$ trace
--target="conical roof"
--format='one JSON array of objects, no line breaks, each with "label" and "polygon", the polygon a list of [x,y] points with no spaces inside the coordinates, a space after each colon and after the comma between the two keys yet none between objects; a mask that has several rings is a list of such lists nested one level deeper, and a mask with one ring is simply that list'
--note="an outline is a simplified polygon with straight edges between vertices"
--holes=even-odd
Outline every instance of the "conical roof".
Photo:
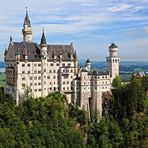
[{"label": "conical roof", "polygon": [[92,62],[88,59],[87,58],[86,63],[90,63]]},{"label": "conical roof", "polygon": [[111,48],[119,48],[113,43],[108,47]]},{"label": "conical roof", "polygon": [[27,26],[27,27],[31,27],[31,25],[28,14],[28,11],[26,9],[26,15],[24,21],[24,26],[28,25]]},{"label": "conical roof", "polygon": [[47,44],[44,32],[44,29],[43,31],[41,41],[40,45],[41,43],[41,45],[44,44],[44,45]]}]

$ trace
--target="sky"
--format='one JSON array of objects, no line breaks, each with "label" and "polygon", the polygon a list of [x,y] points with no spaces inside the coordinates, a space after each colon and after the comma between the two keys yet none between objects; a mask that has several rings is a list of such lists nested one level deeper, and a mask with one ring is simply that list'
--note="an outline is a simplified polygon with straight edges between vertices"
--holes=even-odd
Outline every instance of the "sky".
[{"label": "sky", "polygon": [[46,37],[48,44],[69,44],[73,43],[73,45],[77,53],[78,59],[85,59],[89,58],[93,61],[95,60],[100,61],[104,61],[108,55],[108,48],[110,44],[114,42],[118,46],[119,50],[119,55],[122,61],[148,61],[148,0],[0,0],[0,60],[3,60],[3,55],[5,48],[8,48],[10,35],[12,36],[13,41],[23,41],[22,33],[22,29],[25,15],[25,7],[28,7],[29,16],[33,32],[33,42],[40,43],[40,40],[43,28],[44,28]]}]

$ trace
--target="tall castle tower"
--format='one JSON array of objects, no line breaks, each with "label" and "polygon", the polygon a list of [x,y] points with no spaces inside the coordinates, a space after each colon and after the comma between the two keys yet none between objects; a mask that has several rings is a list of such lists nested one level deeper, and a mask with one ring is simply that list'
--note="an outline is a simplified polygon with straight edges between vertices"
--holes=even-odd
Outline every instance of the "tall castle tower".
[{"label": "tall castle tower", "polygon": [[43,30],[40,44],[41,54],[41,96],[43,97],[49,95],[47,93],[47,89],[44,88],[48,88],[48,84],[46,83],[47,81],[47,57],[48,59],[47,50],[47,45],[46,38],[44,32],[44,30]]},{"label": "tall castle tower", "polygon": [[112,83],[112,81],[115,77],[119,75],[119,63],[120,59],[118,55],[118,48],[113,42],[109,47],[109,57],[106,58],[108,65],[108,69],[110,73],[111,81]]},{"label": "tall castle tower", "polygon": [[23,34],[23,41],[26,42],[32,42],[32,33],[31,24],[29,18],[27,8],[26,10],[26,15],[24,21],[22,32]]}]

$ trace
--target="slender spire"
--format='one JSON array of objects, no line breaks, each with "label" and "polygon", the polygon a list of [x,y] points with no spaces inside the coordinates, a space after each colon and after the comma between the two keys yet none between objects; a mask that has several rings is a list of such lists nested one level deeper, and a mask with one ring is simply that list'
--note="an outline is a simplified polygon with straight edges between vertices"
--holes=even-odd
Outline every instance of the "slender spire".
[{"label": "slender spire", "polygon": [[10,44],[12,41],[12,36],[10,36]]},{"label": "slender spire", "polygon": [[76,61],[77,59],[77,54],[75,49],[74,58]]},{"label": "slender spire", "polygon": [[46,43],[47,45],[46,40],[44,32],[44,29],[43,29],[41,41],[40,45],[46,45]]},{"label": "slender spire", "polygon": [[26,15],[24,21],[24,28],[27,24],[27,27],[31,27],[31,25],[28,14],[28,10],[26,6],[25,8],[26,10]]}]

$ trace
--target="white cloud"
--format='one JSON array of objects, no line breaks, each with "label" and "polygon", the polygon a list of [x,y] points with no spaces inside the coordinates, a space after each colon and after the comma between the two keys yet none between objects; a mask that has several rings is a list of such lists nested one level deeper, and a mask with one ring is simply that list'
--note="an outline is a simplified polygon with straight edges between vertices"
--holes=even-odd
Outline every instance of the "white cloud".
[{"label": "white cloud", "polygon": [[[46,35],[50,36],[51,35],[54,39],[54,34],[57,38],[57,34],[60,36],[65,35],[65,42],[69,36],[80,36],[77,40],[86,40],[91,39],[95,41],[97,34],[99,38],[102,36],[111,36],[107,39],[114,40],[114,36],[118,36],[122,32],[119,30],[126,30],[124,29],[130,30],[135,27],[135,24],[139,24],[140,28],[144,28],[145,32],[147,32],[148,16],[144,14],[139,14],[139,12],[147,9],[147,0],[126,0],[126,4],[124,0],[116,1],[118,0],[55,0],[38,0],[34,1],[24,0],[23,1],[17,0],[9,1],[11,0],[6,0],[1,3],[0,12],[0,21],[1,19],[0,28],[0,48],[3,49],[8,44],[9,34],[13,36],[14,40],[21,40],[22,38],[21,30],[25,13],[25,6],[28,6],[29,14],[33,30],[33,37],[36,38],[40,37],[43,26],[46,32]],[[92,46],[95,46],[94,42]],[[114,30],[115,34],[112,33]],[[144,22],[143,24],[140,22]],[[80,37],[81,34],[82,39]],[[103,39],[106,40],[106,38]]]},{"label": "white cloud", "polygon": [[118,4],[114,6],[108,8],[109,11],[115,13],[119,12],[117,13],[121,12],[130,13],[128,12],[133,13],[135,13],[136,12],[144,9],[144,7],[142,6],[131,4],[125,3],[122,3]]},{"label": "white cloud", "polygon": [[144,30],[147,34],[148,32],[148,26],[144,26]]}]

